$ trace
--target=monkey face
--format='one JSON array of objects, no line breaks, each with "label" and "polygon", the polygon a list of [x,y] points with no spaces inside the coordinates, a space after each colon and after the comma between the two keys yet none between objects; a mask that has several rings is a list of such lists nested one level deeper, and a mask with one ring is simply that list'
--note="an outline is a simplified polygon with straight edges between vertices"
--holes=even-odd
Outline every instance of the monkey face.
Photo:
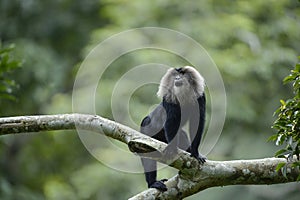
[{"label": "monkey face", "polygon": [[170,88],[174,96],[178,101],[183,100],[185,101],[188,96],[188,98],[192,97],[192,98],[194,97],[192,85],[190,83],[188,78],[188,74],[181,70],[183,68],[178,68],[180,69],[175,69],[173,75],[173,88]]},{"label": "monkey face", "polygon": [[196,99],[200,96],[201,96],[204,91],[204,87],[205,85],[203,77],[192,67],[188,66],[184,66],[186,67],[178,68],[170,68],[167,72],[163,77],[160,84],[158,93],[157,93],[159,97],[161,97],[165,98],[167,102],[172,102],[176,103],[180,99],[184,99],[184,102],[185,101],[189,99]]},{"label": "monkey face", "polygon": [[174,83],[175,87],[179,87],[183,85],[183,80],[181,76],[180,75],[176,75],[174,81]]},{"label": "monkey face", "polygon": [[190,86],[189,80],[192,79],[188,76],[190,76],[189,73],[185,73],[188,72],[185,68],[175,68],[173,71],[174,82],[174,86],[177,87]]}]

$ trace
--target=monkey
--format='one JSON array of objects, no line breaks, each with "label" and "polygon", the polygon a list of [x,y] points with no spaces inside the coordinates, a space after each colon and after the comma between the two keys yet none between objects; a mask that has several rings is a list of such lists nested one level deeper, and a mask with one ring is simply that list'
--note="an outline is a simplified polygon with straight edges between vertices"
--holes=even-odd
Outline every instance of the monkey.
[{"label": "monkey", "polygon": [[[190,66],[185,66],[181,68],[170,68],[162,78],[158,89],[157,96],[162,98],[162,102],[147,116],[142,120],[140,129],[141,133],[168,144],[165,150],[166,155],[169,156],[176,154],[177,147],[190,153],[190,155],[198,160],[201,165],[206,161],[206,157],[198,153],[198,148],[200,144],[205,122],[206,102],[205,91],[205,83],[204,79],[197,70]],[[148,188],[155,188],[161,191],[167,191],[167,187],[164,183],[168,179],[156,180],[157,172],[157,162],[150,159],[141,157],[141,159]],[[189,121],[189,139],[187,133],[181,128]]]}]

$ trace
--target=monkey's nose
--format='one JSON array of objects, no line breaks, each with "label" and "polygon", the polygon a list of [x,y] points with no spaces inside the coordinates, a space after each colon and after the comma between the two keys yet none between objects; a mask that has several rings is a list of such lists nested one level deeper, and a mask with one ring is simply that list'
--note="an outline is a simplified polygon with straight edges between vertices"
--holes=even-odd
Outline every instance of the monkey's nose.
[{"label": "monkey's nose", "polygon": [[182,85],[183,84],[182,77],[180,75],[176,75],[175,78],[174,83],[176,87],[178,87]]}]

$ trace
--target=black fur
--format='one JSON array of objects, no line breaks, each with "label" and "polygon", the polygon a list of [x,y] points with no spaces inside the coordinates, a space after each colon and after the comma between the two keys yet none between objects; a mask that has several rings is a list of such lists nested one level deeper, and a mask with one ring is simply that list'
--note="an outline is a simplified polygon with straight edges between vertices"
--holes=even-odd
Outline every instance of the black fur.
[{"label": "black fur", "polygon": [[[180,106],[179,103],[173,103],[167,102],[165,98],[163,98],[163,102],[152,112],[144,118],[141,124],[141,132],[156,139],[168,144],[167,150],[171,155],[175,153],[177,147],[190,153],[192,157],[195,157],[200,163],[204,163],[206,158],[199,153],[198,150],[204,128],[205,120],[205,107],[206,101],[204,91],[201,96],[197,98],[197,102],[187,104]],[[167,187],[164,183],[165,180],[156,181],[157,171],[157,163],[153,160],[145,158],[141,158],[145,173],[146,180],[149,188],[156,188],[162,191],[166,191]],[[188,121],[189,123],[190,130],[189,130],[191,142],[189,140],[186,133],[182,128]],[[177,69],[177,71],[181,71],[181,69]]]}]

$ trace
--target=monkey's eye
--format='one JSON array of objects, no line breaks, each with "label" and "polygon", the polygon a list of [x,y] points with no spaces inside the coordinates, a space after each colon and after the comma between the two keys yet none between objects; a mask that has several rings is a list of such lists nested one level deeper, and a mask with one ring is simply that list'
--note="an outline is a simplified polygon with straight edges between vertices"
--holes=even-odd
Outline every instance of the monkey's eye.
[{"label": "monkey's eye", "polygon": [[181,78],[181,76],[180,75],[176,75],[175,78],[175,80],[180,80]]}]

